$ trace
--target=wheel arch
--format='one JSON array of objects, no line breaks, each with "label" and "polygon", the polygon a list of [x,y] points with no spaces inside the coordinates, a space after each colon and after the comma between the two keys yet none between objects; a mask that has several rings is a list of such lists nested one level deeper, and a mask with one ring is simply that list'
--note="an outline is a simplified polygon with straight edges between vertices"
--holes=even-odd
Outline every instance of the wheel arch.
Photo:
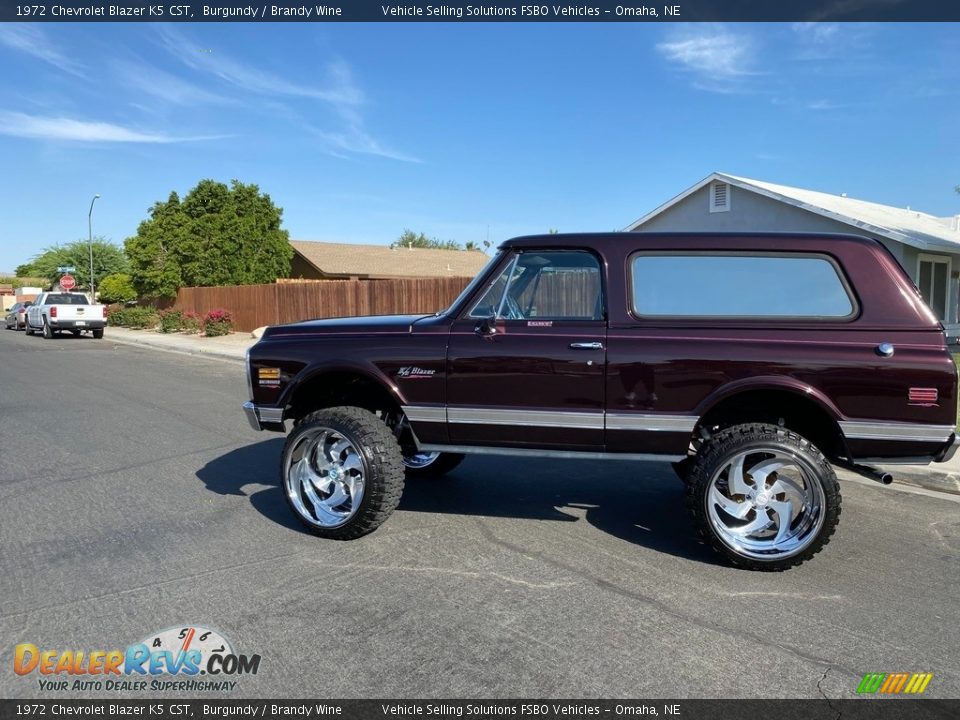
[{"label": "wheel arch", "polygon": [[323,408],[339,406],[353,406],[371,410],[399,409],[405,402],[398,388],[383,375],[363,366],[338,364],[329,366],[315,366],[302,373],[285,390],[281,400],[286,408],[284,415],[297,421],[305,415]]},{"label": "wheel arch", "polygon": [[830,399],[817,389],[792,378],[760,377],[729,383],[708,396],[697,408],[698,421],[694,431],[694,437],[700,436],[702,430],[753,422],[782,423],[785,427],[798,433],[814,444],[830,459],[849,458],[850,454],[839,421],[844,417]]}]

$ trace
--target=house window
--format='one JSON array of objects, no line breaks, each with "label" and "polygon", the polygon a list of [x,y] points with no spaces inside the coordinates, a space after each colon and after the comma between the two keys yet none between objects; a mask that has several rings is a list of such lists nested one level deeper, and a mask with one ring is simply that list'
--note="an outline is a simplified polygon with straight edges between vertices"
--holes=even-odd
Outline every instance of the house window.
[{"label": "house window", "polygon": [[949,290],[951,262],[948,257],[921,254],[918,259],[917,284],[923,298],[941,322],[949,322]]},{"label": "house window", "polygon": [[710,185],[710,207],[709,209],[711,213],[722,212],[726,212],[730,210],[730,186],[726,183],[715,182]]}]

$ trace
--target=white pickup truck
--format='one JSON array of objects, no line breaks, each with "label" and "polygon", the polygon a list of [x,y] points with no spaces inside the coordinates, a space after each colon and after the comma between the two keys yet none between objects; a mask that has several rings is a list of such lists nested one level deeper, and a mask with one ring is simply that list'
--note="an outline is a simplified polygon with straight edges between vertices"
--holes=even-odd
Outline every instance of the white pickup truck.
[{"label": "white pickup truck", "polygon": [[38,331],[47,339],[64,330],[70,330],[75,336],[84,331],[91,331],[94,338],[102,339],[106,323],[105,308],[99,304],[90,304],[86,295],[82,293],[61,292],[43,292],[28,309],[26,320],[26,334],[31,335]]}]

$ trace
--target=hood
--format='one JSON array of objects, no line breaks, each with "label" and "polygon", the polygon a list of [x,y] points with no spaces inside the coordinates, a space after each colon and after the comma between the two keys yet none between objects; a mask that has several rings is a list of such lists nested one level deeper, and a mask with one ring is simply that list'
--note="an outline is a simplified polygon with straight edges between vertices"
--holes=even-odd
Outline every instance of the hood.
[{"label": "hood", "polygon": [[414,314],[410,315],[388,315],[321,319],[268,327],[262,337],[278,337],[308,334],[356,334],[379,333],[410,333],[413,324],[432,315]]}]

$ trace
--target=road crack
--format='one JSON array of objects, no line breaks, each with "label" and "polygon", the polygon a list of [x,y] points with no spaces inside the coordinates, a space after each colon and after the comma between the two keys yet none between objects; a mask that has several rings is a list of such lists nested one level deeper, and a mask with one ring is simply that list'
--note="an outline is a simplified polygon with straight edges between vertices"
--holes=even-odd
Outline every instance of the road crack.
[{"label": "road crack", "polygon": [[842,714],[842,711],[838,710],[833,704],[822,688],[822,684],[825,679],[832,668],[832,666],[828,666],[824,671],[817,683],[817,689],[832,711],[836,713],[835,720],[839,720]]}]

